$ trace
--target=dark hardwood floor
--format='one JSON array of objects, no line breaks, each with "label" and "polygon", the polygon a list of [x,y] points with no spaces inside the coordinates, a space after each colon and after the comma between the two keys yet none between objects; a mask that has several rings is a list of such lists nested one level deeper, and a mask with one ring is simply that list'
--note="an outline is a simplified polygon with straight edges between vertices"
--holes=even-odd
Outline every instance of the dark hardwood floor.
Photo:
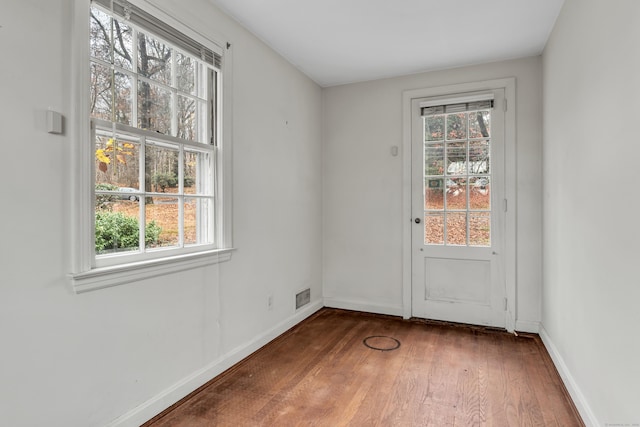
[{"label": "dark hardwood floor", "polygon": [[[145,426],[467,426],[579,426],[583,425],[539,337],[531,334],[512,335],[505,332],[470,326],[398,318],[332,309],[322,309],[311,317],[145,424]],[[365,339],[373,336],[392,337],[401,344],[396,350],[381,351],[369,347],[389,349],[397,346],[396,341],[386,338]]]}]

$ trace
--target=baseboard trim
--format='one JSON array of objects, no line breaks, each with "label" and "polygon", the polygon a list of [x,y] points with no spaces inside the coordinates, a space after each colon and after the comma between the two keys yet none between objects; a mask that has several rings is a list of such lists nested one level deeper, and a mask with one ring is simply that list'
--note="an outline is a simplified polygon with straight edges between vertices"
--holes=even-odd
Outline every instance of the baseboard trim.
[{"label": "baseboard trim", "polygon": [[519,332],[534,333],[538,334],[540,331],[540,322],[536,321],[516,320],[515,326],[515,330]]},{"label": "baseboard trim", "polygon": [[540,324],[539,335],[557,370],[579,413],[587,427],[595,427],[603,425],[597,419],[594,413],[576,382],[559,352],[542,324]]},{"label": "baseboard trim", "polygon": [[152,418],[170,406],[191,393],[215,377],[228,369],[319,310],[323,307],[323,300],[313,302],[306,307],[300,309],[293,315],[269,330],[259,335],[249,342],[234,349],[155,396],[112,421],[105,427],[130,427],[139,426]]},{"label": "baseboard trim", "polygon": [[404,309],[400,306],[392,306],[359,301],[335,298],[324,298],[324,306],[326,307],[358,311],[379,314],[398,316],[402,317],[404,314]]}]

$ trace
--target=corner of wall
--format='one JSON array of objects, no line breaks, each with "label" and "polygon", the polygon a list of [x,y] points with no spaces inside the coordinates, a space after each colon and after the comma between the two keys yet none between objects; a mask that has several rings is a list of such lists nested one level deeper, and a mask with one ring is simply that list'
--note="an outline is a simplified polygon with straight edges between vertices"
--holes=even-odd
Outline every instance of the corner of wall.
[{"label": "corner of wall", "polygon": [[540,330],[539,334],[545,347],[551,358],[561,378],[579,413],[587,427],[594,427],[602,425],[597,419],[595,415],[561,355],[544,327],[544,325],[540,324]]},{"label": "corner of wall", "polygon": [[404,316],[404,310],[402,306],[386,305],[378,304],[354,299],[336,298],[324,297],[324,306],[326,307],[357,311],[396,316]]}]

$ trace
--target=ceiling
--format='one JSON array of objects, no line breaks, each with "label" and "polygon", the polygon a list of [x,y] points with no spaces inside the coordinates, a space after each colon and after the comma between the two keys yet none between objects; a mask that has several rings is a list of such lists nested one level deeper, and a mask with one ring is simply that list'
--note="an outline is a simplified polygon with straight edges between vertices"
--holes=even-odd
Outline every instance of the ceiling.
[{"label": "ceiling", "polygon": [[564,0],[210,0],[311,78],[323,87],[416,73],[420,72],[536,55],[542,52]]}]

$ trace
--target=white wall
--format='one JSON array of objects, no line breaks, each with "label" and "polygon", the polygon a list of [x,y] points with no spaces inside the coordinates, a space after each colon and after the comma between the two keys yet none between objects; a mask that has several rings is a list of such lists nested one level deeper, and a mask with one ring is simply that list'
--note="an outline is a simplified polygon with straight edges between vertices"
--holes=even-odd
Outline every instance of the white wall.
[{"label": "white wall", "polygon": [[[136,425],[172,403],[236,359],[298,321],[306,312],[294,314],[293,292],[310,286],[315,309],[321,304],[321,88],[204,0],[191,0],[189,6],[174,0],[154,1],[168,13],[212,38],[221,33],[233,44],[234,222],[235,253],[232,260],[223,264],[83,294],[72,294],[67,276],[70,269],[69,181],[71,133],[60,136],[47,134],[43,124],[43,112],[49,107],[70,117],[72,103],[70,87],[70,39],[72,0],[7,0],[0,7],[0,139],[2,147],[0,245],[0,426],[102,426],[121,416],[122,425]],[[267,311],[266,298],[270,292],[274,297],[274,310]],[[135,408],[147,401],[150,407]]]},{"label": "white wall", "polygon": [[[315,308],[321,303],[323,290],[329,304],[400,314],[402,310],[401,155],[392,158],[389,147],[402,144],[402,90],[515,76],[517,80],[517,169],[518,173],[517,320],[522,325],[535,325],[540,319],[541,282],[543,278],[543,333],[588,422],[599,423],[639,423],[640,369],[637,363],[640,289],[635,269],[638,240],[635,159],[640,156],[635,128],[640,92],[638,41],[640,37],[640,5],[633,0],[567,0],[544,56],[543,71],[538,57],[328,88],[324,91],[206,1],[154,0],[162,9],[211,38],[221,34],[233,44],[234,243],[238,250],[228,263],[79,295],[72,294],[67,277],[70,262],[69,181],[71,135],[48,135],[44,128],[44,111],[49,107],[71,117],[70,54],[71,0],[7,0],[0,7],[0,141],[2,147],[0,237],[0,425],[100,426],[120,417],[121,424],[134,426],[308,313],[293,314],[293,292],[310,286]],[[544,179],[544,278],[541,271],[542,175]],[[541,155],[542,75],[544,79],[544,174]],[[274,295],[274,310],[266,310],[266,295]]]},{"label": "white wall", "polygon": [[392,158],[390,151],[392,145],[402,146],[402,91],[509,77],[516,77],[517,179],[517,329],[536,329],[540,318],[541,260],[541,61],[539,57],[406,76],[324,89],[324,137],[323,159],[324,201],[323,210],[324,232],[324,286],[325,304],[333,306],[365,309],[390,314],[402,315],[402,233],[405,222],[402,216],[402,154]]},{"label": "white wall", "polygon": [[543,335],[551,346],[586,422],[596,425],[640,425],[640,375],[638,326],[640,322],[640,281],[638,273],[640,230],[638,223],[640,203],[637,192],[640,149],[637,124],[640,113],[640,3],[635,0],[567,0],[543,55],[544,97],[544,237]]}]

